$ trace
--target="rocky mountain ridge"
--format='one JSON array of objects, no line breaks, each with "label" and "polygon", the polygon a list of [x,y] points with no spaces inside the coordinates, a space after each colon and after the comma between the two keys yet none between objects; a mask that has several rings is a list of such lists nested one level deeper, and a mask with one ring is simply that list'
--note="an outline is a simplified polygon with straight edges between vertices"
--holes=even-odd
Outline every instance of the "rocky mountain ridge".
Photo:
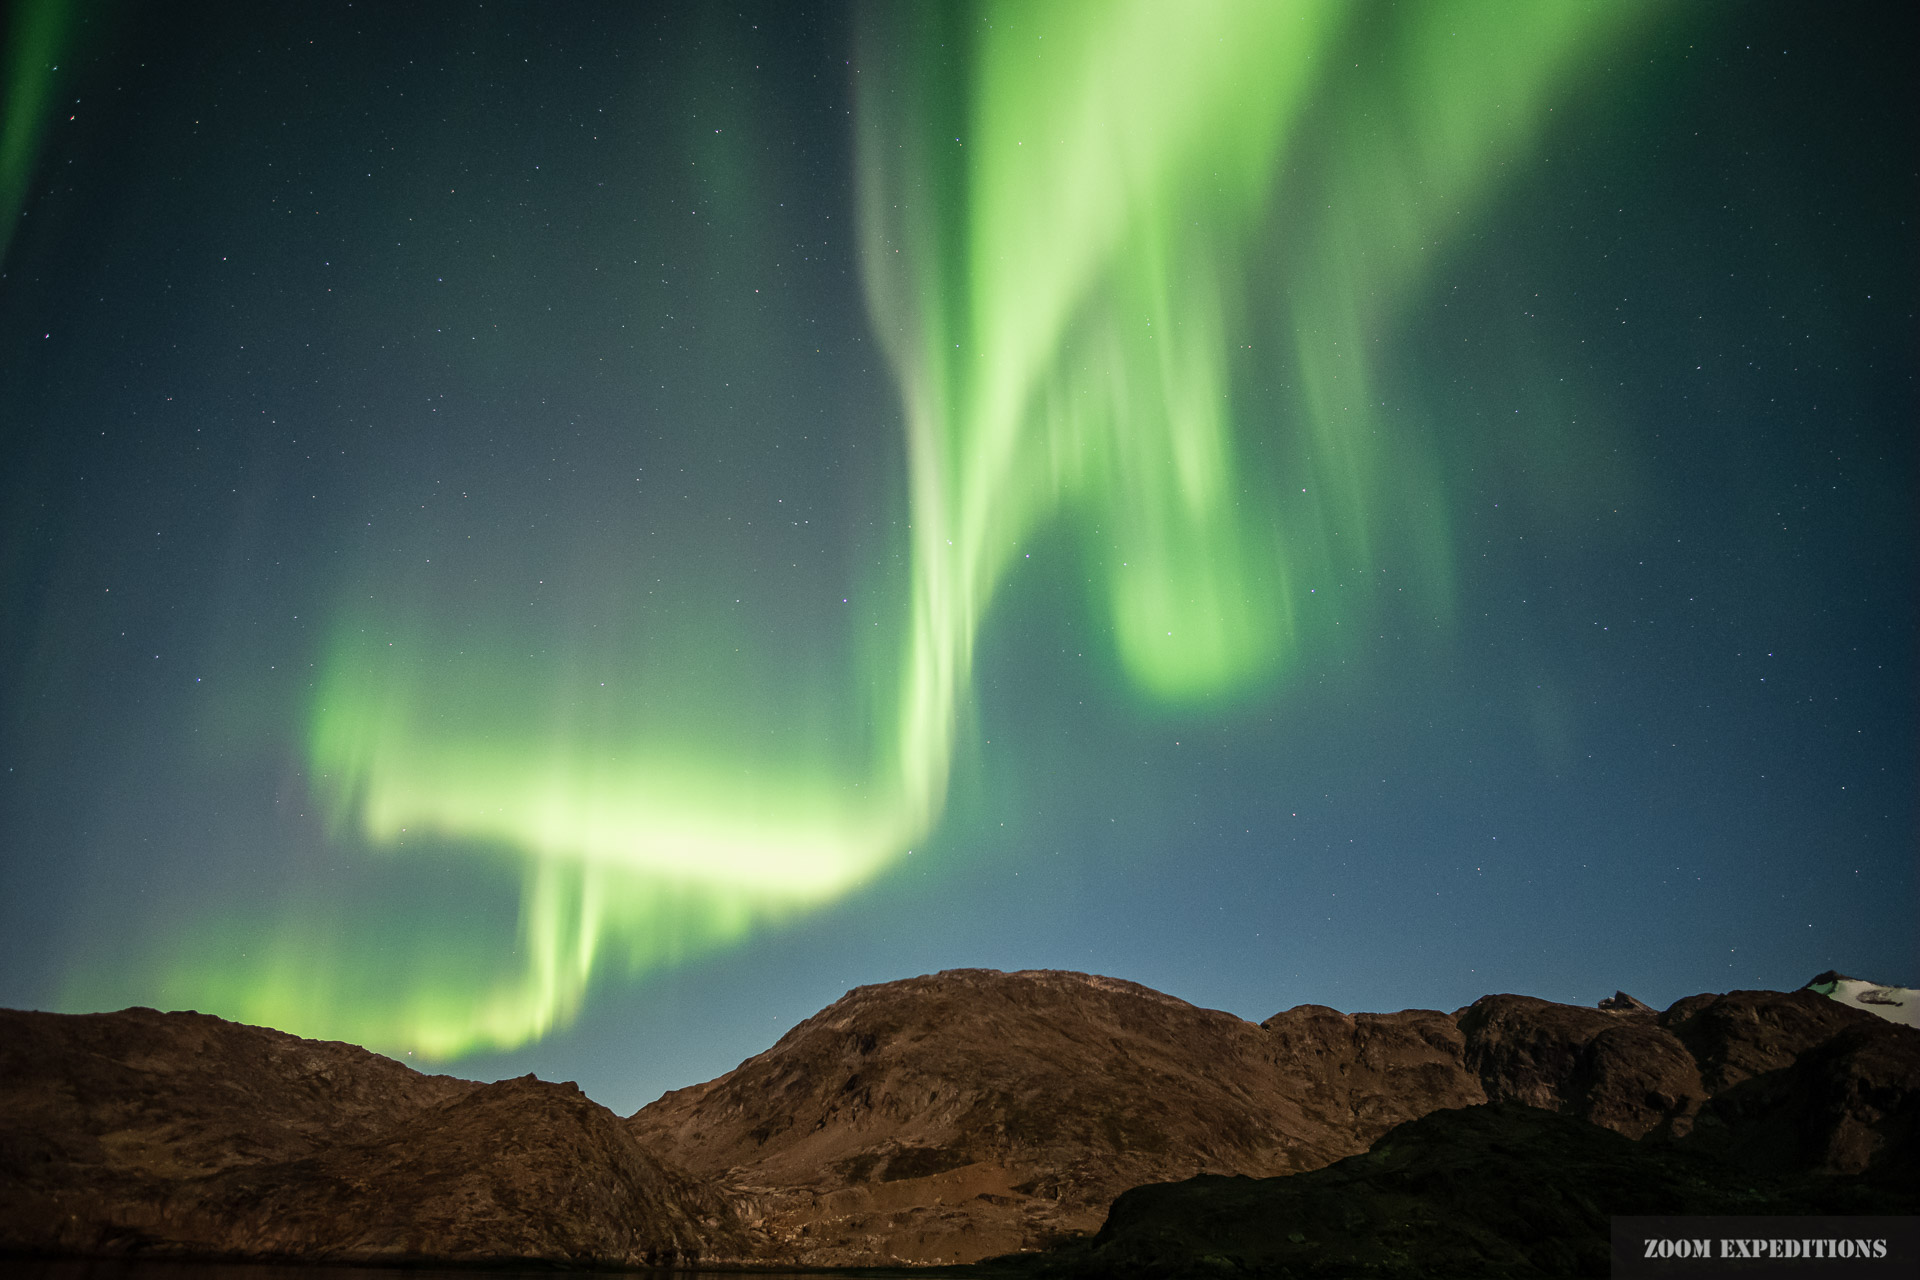
[{"label": "rocky mountain ridge", "polygon": [[[354,1261],[549,1262],[608,1265],[720,1262],[855,1266],[969,1262],[1090,1241],[1122,1191],[1201,1177],[1295,1178],[1336,1165],[1352,1178],[1352,1160],[1413,1122],[1492,1104],[1614,1131],[1631,1151],[1673,1150],[1745,1176],[1847,1177],[1909,1167],[1920,1144],[1920,1032],[1810,991],[1693,996],[1659,1013],[1624,994],[1587,1009],[1514,995],[1487,996],[1462,1010],[1350,1015],[1303,1004],[1256,1024],[1116,979],[1056,971],[957,970],[852,991],[725,1076],[666,1096],[623,1121],[568,1086],[526,1078],[486,1085],[423,1074],[350,1045],[319,1043],[196,1014],[0,1014],[0,1250]],[[1437,1118],[1410,1149],[1426,1151],[1482,1131]],[[1503,1142],[1547,1132],[1573,1152],[1586,1140],[1507,1118]]]},{"label": "rocky mountain ridge", "polygon": [[855,990],[731,1073],[646,1106],[630,1122],[644,1144],[728,1190],[776,1256],[811,1265],[960,1262],[1047,1247],[1098,1230],[1115,1196],[1130,1187],[1216,1173],[1271,1178],[1311,1171],[1363,1152],[1394,1127],[1442,1110],[1506,1101],[1575,1117],[1635,1139],[1681,1140],[1723,1151],[1757,1170],[1855,1173],[1912,1140],[1920,1089],[1920,1036],[1808,991],[1693,996],[1658,1014],[1628,996],[1591,1010],[1518,995],[1490,995],[1453,1014],[1429,1010],[1347,1015],[1319,1005],[1296,1006],[1257,1025],[1131,984],[1064,972],[961,970]]}]

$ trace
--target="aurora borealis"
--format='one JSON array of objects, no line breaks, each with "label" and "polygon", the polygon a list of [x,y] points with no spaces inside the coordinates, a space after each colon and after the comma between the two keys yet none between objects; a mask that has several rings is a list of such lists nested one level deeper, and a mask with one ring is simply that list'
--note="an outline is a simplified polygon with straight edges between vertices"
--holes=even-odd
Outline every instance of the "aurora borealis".
[{"label": "aurora borealis", "polygon": [[719,1072],[852,984],[971,964],[1106,971],[1255,1018],[1304,999],[1357,1008],[1456,1005],[1494,988],[1575,999],[1797,983],[1828,966],[1906,982],[1913,958],[1913,142],[1891,42],[1756,6],[1210,3],[551,9],[445,5],[399,15],[330,4],[164,16],[23,6],[45,49],[10,56],[3,193],[19,205],[0,280],[4,444],[6,1003],[52,1008],[189,1007],[487,1072],[566,1074],[617,1106]]}]

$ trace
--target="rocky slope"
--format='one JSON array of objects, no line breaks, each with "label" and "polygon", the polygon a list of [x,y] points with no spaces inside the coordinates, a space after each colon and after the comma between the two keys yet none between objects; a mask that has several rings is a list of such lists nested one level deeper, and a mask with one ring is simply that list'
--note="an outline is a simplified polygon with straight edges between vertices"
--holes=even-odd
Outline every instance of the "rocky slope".
[{"label": "rocky slope", "polygon": [[0,1011],[0,1247],[44,1252],[131,1253],[364,1261],[431,1258],[467,1262],[519,1259],[636,1264],[742,1254],[747,1248],[730,1206],[708,1188],[640,1149],[619,1119],[569,1086],[524,1079],[484,1085],[420,1073],[351,1045],[312,1041],[197,1014],[136,1010],[78,1016]]},{"label": "rocky slope", "polygon": [[855,990],[725,1077],[667,1095],[632,1118],[640,1141],[738,1194],[780,1257],[821,1266],[869,1261],[953,1262],[1040,1246],[1098,1227],[1113,1196],[1129,1186],[1207,1171],[1277,1174],[1317,1167],[1352,1150],[1351,1122],[1312,1106],[1277,1063],[1270,1035],[1231,1014],[1201,1009],[1134,984],[1073,973],[964,970]]},{"label": "rocky slope", "polygon": [[[421,1074],[372,1053],[201,1016],[140,1010],[81,1016],[0,1012],[0,1251],[131,1253],[349,1261],[505,1261],[630,1265],[701,1260],[826,1265],[962,1262],[1018,1252],[1084,1262],[1095,1230],[1112,1264],[1159,1256],[1141,1240],[1194,1241],[1168,1214],[1211,1223],[1237,1199],[1312,1217],[1322,1176],[1400,1219],[1403,1236],[1446,1206],[1404,1180],[1450,1195],[1448,1145],[1498,1142],[1541,1188],[1591,1156],[1632,1184],[1633,1160],[1680,1160],[1699,1185],[1911,1180],[1920,1144],[1920,1031],[1808,991],[1695,996],[1659,1013],[1624,995],[1588,1010],[1515,995],[1488,996],[1461,1010],[1349,1015],[1307,1004],[1255,1024],[1118,980],[1071,973],[961,970],[855,990],[719,1080],[672,1093],[624,1121],[567,1086],[528,1078],[487,1085]],[[1403,1163],[1353,1161],[1370,1147],[1411,1153]],[[1279,1256],[1270,1240],[1248,1243],[1247,1258]],[[1500,1208],[1489,1199],[1484,1229],[1498,1236]]]},{"label": "rocky slope", "polygon": [[1308,1004],[1256,1025],[1127,983],[1070,973],[967,970],[855,990],[725,1077],[666,1096],[632,1117],[639,1140],[734,1194],[770,1256],[818,1265],[961,1261],[1048,1247],[1099,1227],[1120,1189],[1209,1173],[1269,1177],[1310,1171],[1363,1151],[1394,1126],[1442,1110],[1491,1101],[1520,1103],[1613,1130],[1627,1138],[1689,1141],[1759,1171],[1857,1172],[1913,1145],[1920,1104],[1920,1034],[1809,992],[1693,996],[1661,1014],[1622,994],[1591,1010],[1515,995],[1491,995],[1452,1015],[1432,1011],[1347,1015]]}]

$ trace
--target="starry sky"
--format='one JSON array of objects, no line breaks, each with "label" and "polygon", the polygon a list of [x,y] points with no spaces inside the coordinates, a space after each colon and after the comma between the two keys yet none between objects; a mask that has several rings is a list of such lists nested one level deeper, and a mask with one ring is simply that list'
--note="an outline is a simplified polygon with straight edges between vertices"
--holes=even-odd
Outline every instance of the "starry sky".
[{"label": "starry sky", "polygon": [[1893,4],[1814,14],[1795,4],[909,4],[88,6],[30,0],[5,10],[0,242],[0,1004],[46,1009],[189,1008],[370,1046],[433,1070],[570,1079],[621,1112],[726,1070],[853,986],[955,967],[1068,968],[1123,977],[1256,1020],[1303,1001],[1356,1010],[1459,1006],[1495,990],[1589,1003],[1622,988],[1658,1006],[1696,991],[1798,986],[1823,969],[1914,985],[1916,155],[1912,21]]}]

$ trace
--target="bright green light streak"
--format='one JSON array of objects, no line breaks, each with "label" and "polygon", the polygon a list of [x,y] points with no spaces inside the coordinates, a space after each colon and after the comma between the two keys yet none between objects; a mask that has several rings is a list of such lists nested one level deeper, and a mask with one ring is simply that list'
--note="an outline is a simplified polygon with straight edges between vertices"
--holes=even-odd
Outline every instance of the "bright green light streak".
[{"label": "bright green light streak", "polygon": [[[878,743],[862,765],[799,746],[787,761],[741,763],[737,748],[647,724],[539,723],[483,695],[534,678],[527,667],[436,668],[427,638],[366,646],[343,624],[313,705],[309,760],[338,817],[376,845],[426,837],[510,850],[528,867],[513,964],[344,963],[339,943],[289,928],[245,971],[204,958],[175,966],[173,988],[275,1025],[449,1054],[520,1043],[571,1017],[611,958],[643,973],[743,939],[758,923],[839,897],[879,873],[939,819],[979,630],[1020,543],[1062,514],[1077,521],[1103,587],[1124,669],[1152,697],[1190,702],[1231,699],[1272,680],[1333,605],[1307,585],[1370,569],[1391,528],[1429,548],[1430,591],[1446,595],[1444,506],[1431,473],[1382,416],[1369,354],[1416,289],[1438,238],[1482,201],[1502,165],[1525,152],[1553,92],[1625,27],[1633,5],[1428,3],[1395,8],[1272,0],[1094,0],[874,11],[882,32],[859,80],[862,261],[871,310],[903,390],[911,508],[911,584]],[[1235,402],[1249,360],[1283,364],[1295,403]],[[1279,264],[1284,298],[1250,295],[1251,263]],[[1276,441],[1283,475],[1248,467],[1245,441]],[[1276,179],[1290,156],[1319,185],[1301,200]],[[939,46],[964,31],[969,53],[959,81]],[[1279,312],[1279,344],[1249,318]]]},{"label": "bright green light streak", "polygon": [[[536,859],[527,861],[517,933],[487,934],[402,898],[352,915],[311,897],[271,922],[228,920],[213,938],[199,933],[177,940],[161,973],[159,992],[146,995],[175,1007],[214,1008],[232,1017],[291,1027],[312,1037],[341,1037],[445,1060],[482,1046],[511,1046],[538,1039],[578,1012],[595,970],[609,966],[633,973],[664,970],[700,952],[745,938],[755,923],[780,915],[755,908],[738,892],[717,892],[655,876]],[[75,986],[69,997],[82,1003],[113,1003],[117,987]]]}]

